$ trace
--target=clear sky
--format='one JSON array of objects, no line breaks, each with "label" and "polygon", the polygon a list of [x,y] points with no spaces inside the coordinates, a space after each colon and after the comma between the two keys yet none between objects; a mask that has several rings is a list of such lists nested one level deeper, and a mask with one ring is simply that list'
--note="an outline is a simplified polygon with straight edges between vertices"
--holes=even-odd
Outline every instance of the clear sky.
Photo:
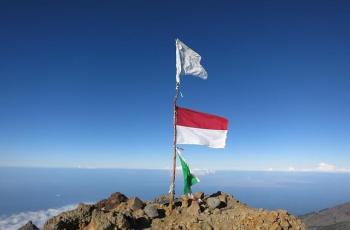
[{"label": "clear sky", "polygon": [[350,169],[350,5],[347,1],[113,1],[32,1],[2,0],[0,4],[0,166],[166,168],[171,166],[172,142],[172,104],[175,80],[175,39],[178,38],[202,55],[202,63],[208,72],[208,80],[185,76],[182,82],[183,97],[178,102],[182,106],[227,117],[230,122],[227,146],[224,150],[195,146],[185,146],[184,155],[193,167],[216,169],[307,169],[324,168],[332,170]]}]

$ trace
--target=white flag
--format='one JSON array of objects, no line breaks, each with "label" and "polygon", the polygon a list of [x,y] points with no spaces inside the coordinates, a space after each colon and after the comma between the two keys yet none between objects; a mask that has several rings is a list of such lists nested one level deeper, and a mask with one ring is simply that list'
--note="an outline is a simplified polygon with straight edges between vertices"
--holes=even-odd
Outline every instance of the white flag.
[{"label": "white flag", "polygon": [[190,75],[197,76],[203,79],[207,79],[207,73],[206,71],[200,63],[201,57],[200,55],[187,46],[182,42],[178,39],[176,39],[176,70],[177,68],[176,75],[176,80],[178,84],[180,81],[180,75]]}]

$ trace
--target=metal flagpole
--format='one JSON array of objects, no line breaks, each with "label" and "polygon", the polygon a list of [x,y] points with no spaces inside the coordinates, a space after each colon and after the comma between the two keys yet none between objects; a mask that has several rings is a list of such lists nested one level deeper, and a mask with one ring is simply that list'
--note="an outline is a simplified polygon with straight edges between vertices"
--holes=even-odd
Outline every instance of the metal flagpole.
[{"label": "metal flagpole", "polygon": [[173,100],[173,134],[174,132],[173,139],[173,163],[172,180],[171,185],[170,204],[170,209],[173,210],[175,193],[175,184],[176,166],[176,153],[177,136],[176,127],[176,121],[177,117],[176,112],[177,99],[179,94],[179,87],[180,85],[178,81],[176,84],[176,93]]}]

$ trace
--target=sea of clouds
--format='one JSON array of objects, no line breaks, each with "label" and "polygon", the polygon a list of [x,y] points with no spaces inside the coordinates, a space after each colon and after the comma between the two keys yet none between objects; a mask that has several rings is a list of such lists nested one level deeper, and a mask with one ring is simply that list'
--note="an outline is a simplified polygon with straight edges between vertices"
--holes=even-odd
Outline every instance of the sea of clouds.
[{"label": "sea of clouds", "polygon": [[32,211],[23,212],[6,216],[0,216],[0,230],[16,230],[31,220],[37,227],[42,228],[46,220],[64,211],[70,210],[76,208],[76,204],[72,205],[68,205],[58,208],[51,208],[46,210]]}]

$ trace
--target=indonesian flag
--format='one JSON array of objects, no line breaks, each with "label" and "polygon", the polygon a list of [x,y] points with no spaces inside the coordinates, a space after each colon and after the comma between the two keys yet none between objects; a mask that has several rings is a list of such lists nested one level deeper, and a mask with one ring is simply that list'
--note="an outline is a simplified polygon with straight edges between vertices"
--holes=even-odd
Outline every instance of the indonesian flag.
[{"label": "indonesian flag", "polygon": [[187,144],[204,145],[213,148],[224,148],[226,140],[228,128],[228,120],[222,117],[210,114],[199,112],[185,108],[177,107],[176,110],[176,124],[177,140],[177,144]]}]

